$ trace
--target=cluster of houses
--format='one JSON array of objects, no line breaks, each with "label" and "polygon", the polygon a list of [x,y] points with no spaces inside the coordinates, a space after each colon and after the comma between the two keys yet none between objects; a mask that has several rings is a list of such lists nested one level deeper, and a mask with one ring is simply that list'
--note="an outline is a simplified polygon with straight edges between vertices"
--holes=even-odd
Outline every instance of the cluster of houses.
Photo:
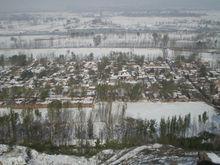
[{"label": "cluster of houses", "polygon": [[[103,59],[93,59],[83,58],[76,60],[78,61],[67,59],[44,59],[34,59],[29,65],[20,67],[18,66],[7,65],[1,68],[0,73],[0,106],[14,105],[14,107],[20,107],[30,105],[36,107],[47,107],[48,104],[56,100],[61,101],[65,107],[92,107],[98,99],[97,98],[97,86],[101,84],[112,86],[116,86],[119,84],[128,84],[132,85],[139,84],[142,86],[140,100],[159,101],[199,101],[202,97],[202,91],[205,91],[206,95],[213,99],[214,101],[219,102],[220,84],[220,73],[211,70],[205,77],[199,76],[198,69],[194,63],[186,63],[182,62],[182,67],[175,67],[175,61],[171,61],[160,58],[153,61],[145,60],[140,64],[133,59],[129,59],[126,63],[119,66],[114,59],[109,59],[108,63],[101,70],[99,66]],[[105,77],[100,76],[101,72]],[[126,95],[125,91],[123,95]]]},{"label": "cluster of houses", "polygon": [[209,62],[206,62],[200,59],[198,59],[194,61],[190,63],[188,62],[182,62],[182,66],[180,67],[174,67],[177,74],[182,75],[182,77],[184,77],[189,81],[193,88],[190,90],[196,92],[198,90],[202,97],[210,103],[213,103],[219,105],[220,103],[220,71],[217,69],[212,68]]}]

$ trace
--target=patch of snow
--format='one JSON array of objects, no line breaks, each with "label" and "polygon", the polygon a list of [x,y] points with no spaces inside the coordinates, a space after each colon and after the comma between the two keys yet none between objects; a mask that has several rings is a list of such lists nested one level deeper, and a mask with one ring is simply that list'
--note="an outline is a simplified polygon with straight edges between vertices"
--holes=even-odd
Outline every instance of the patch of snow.
[{"label": "patch of snow", "polygon": [[208,157],[211,159],[212,163],[215,163],[220,164],[220,157],[215,154],[216,153],[207,153]]},{"label": "patch of snow", "polygon": [[9,146],[0,144],[0,155],[1,155],[6,152],[8,151],[8,147]]},{"label": "patch of snow", "polygon": [[157,143],[156,143],[152,145],[152,148],[157,149],[162,147],[162,145]]},{"label": "patch of snow", "polygon": [[102,153],[106,155],[109,154],[113,154],[115,152],[111,149],[107,149],[109,150],[103,150]]},{"label": "patch of snow", "polygon": [[91,165],[96,164],[96,161],[91,159],[87,159],[83,157],[70,156],[64,155],[53,155],[41,154],[39,153],[38,155],[31,160],[31,164],[36,165],[40,164],[43,165],[51,164],[55,165],[59,165],[63,164],[68,165]]},{"label": "patch of snow", "polygon": [[[63,155],[50,155],[43,153],[38,153],[37,151],[33,150],[31,150],[31,153],[30,160],[28,160],[28,156],[26,151],[27,147],[15,146],[11,151],[5,152],[1,155],[0,156],[0,162],[4,164],[2,165],[23,165],[27,164],[36,165],[40,165],[38,164],[45,165],[51,164],[56,165],[93,165],[97,164],[97,160],[94,158],[90,158],[88,159],[84,157],[71,156]],[[4,151],[8,148],[7,147],[6,145],[0,145],[0,151]]]},{"label": "patch of snow", "polygon": [[148,148],[148,146],[142,146],[138,147],[130,151],[115,161],[111,163],[112,165],[119,164],[121,164],[119,163],[125,160],[127,160],[133,157],[140,152]]}]

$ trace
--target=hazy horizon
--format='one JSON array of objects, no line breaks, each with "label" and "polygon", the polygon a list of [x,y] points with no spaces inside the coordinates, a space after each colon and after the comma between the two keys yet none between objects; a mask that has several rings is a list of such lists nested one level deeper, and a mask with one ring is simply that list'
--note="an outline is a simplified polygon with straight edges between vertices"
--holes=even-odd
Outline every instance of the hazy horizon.
[{"label": "hazy horizon", "polygon": [[0,6],[0,11],[4,12],[23,11],[89,11],[112,10],[121,10],[126,11],[139,10],[162,9],[178,9],[182,8],[187,9],[213,9],[217,10],[220,9],[220,0],[183,0],[185,1],[179,0],[78,0],[74,1],[68,0],[37,0],[39,1],[33,0],[0,0],[1,5]]}]

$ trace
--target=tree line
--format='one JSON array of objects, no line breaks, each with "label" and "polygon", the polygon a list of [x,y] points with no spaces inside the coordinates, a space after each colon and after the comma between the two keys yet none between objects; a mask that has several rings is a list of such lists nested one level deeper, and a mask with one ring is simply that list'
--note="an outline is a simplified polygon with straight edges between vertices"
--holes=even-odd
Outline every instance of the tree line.
[{"label": "tree line", "polygon": [[[97,109],[87,113],[79,106],[77,111],[65,109],[60,101],[55,101],[49,104],[46,112],[32,109],[26,109],[19,112],[10,109],[10,111],[0,117],[0,143],[15,145],[22,145],[29,146],[38,150],[53,153],[78,154],[82,154],[91,155],[98,152],[104,148],[119,148],[135,146],[158,142],[164,144],[172,144],[180,147],[184,147],[190,149],[220,149],[220,144],[219,137],[216,135],[205,131],[204,127],[208,127],[208,117],[206,112],[198,117],[198,124],[193,123],[190,114],[183,116],[174,116],[171,118],[163,119],[158,123],[154,120],[149,120],[135,119],[130,117],[126,117],[126,104],[116,106],[116,111],[115,111],[111,102],[107,103],[100,103],[97,108]],[[204,144],[204,140],[207,140],[210,139],[212,140]]]}]

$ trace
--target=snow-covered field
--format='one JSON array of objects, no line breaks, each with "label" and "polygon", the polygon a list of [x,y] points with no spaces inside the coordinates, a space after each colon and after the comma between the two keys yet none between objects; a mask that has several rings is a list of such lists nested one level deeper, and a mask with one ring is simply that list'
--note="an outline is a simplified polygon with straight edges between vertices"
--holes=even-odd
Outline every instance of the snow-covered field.
[{"label": "snow-covered field", "polygon": [[118,52],[133,53],[139,55],[144,55],[147,57],[151,58],[155,58],[159,56],[162,56],[163,54],[161,49],[151,49],[131,48],[63,48],[55,49],[51,48],[53,49],[12,49],[0,50],[0,55],[3,54],[7,56],[11,56],[16,54],[20,54],[33,55],[33,57],[39,58],[40,57],[46,57],[50,58],[59,56],[60,55],[65,55],[70,57],[72,52],[78,55],[85,56],[83,55],[88,55],[91,53],[93,53],[95,57],[105,56],[110,54],[112,52]]},{"label": "snow-covered field", "polygon": [[[158,57],[162,57],[163,55],[162,49],[154,48],[52,48],[48,49],[0,49],[0,55],[11,56],[20,54],[24,54],[28,56],[33,55],[34,58],[38,58],[45,57],[50,58],[59,57],[59,55],[63,55],[67,57],[71,57],[72,53],[83,57],[92,53],[94,54],[94,57],[98,58],[104,56],[108,56],[112,52],[117,52],[130,53],[138,55],[144,55],[146,59],[153,60],[157,58]],[[220,62],[220,55],[215,53],[209,52],[202,52],[204,53],[199,53],[199,55],[203,60],[209,62],[211,66],[213,63],[217,63],[215,64],[216,66],[219,60]],[[182,55],[187,57],[192,54],[192,52],[186,51],[176,51],[168,49],[168,57],[173,58],[177,55]]]},{"label": "snow-covered field", "polygon": [[[104,33],[106,35],[102,42],[101,46],[107,46],[122,44],[129,43],[133,45],[138,42],[142,42],[142,47],[150,41],[152,42],[152,36],[151,31],[154,30],[169,33],[169,39],[175,39],[189,41],[196,37],[197,33],[195,31],[201,28],[218,28],[217,25],[208,24],[204,21],[217,21],[220,16],[220,12],[205,11],[201,13],[207,13],[206,15],[186,17],[170,16],[165,17],[163,16],[138,16],[140,17],[125,16],[120,13],[104,13],[103,15],[97,14],[79,13],[65,12],[61,13],[57,12],[29,13],[0,13],[0,48],[33,48],[38,47],[40,42],[40,48],[67,47],[89,47],[93,42],[92,38],[95,36],[91,33],[93,30],[97,31],[93,34],[100,34]],[[71,30],[80,35],[81,39],[76,38],[78,37],[68,38]],[[141,32],[138,36],[137,33],[127,33],[129,31],[137,32],[139,30],[145,31],[144,36]],[[117,31],[120,30],[124,31],[119,34]],[[53,42],[52,47],[50,44],[52,38]]]},{"label": "snow-covered field", "polygon": [[[102,22],[97,24],[92,21],[100,17],[100,14],[84,13],[60,12],[47,12],[25,13],[27,14],[21,13],[13,13],[12,18],[13,18],[13,22],[9,20],[4,20],[4,18],[10,18],[11,14],[1,13],[0,18],[3,18],[3,19],[0,23],[2,23],[0,30],[0,34],[7,34],[37,32],[52,32],[54,31],[65,32],[69,29],[73,28],[77,29],[102,28],[107,28],[118,27],[127,29],[132,28],[144,28],[157,29],[161,27],[167,27],[168,24],[170,28],[171,27],[178,28],[178,30],[189,30],[197,28],[201,20],[213,20],[217,21],[220,16],[219,11],[203,11],[200,13],[207,13],[207,15],[199,16],[200,17],[195,16],[187,17],[169,16],[165,17],[161,16],[162,17],[156,16],[139,16],[141,17],[124,16],[119,13],[103,13]],[[26,20],[16,20],[17,17],[22,19],[22,16],[30,18]]]},{"label": "snow-covered field", "polygon": [[[155,120],[159,129],[160,122],[161,118],[167,119],[175,116],[178,118],[179,116],[184,117],[189,114],[191,118],[191,125],[187,136],[196,136],[200,132],[205,130],[210,131],[215,133],[219,133],[220,129],[220,116],[218,112],[212,107],[203,102],[170,102],[166,103],[158,102],[152,103],[154,102],[149,102],[143,101],[145,102],[128,103],[114,102],[112,106],[112,113],[116,125],[119,120],[122,113],[123,106],[127,107],[125,111],[125,116],[137,119],[150,120]],[[103,130],[105,123],[104,121],[107,120],[106,116],[104,113],[104,109],[99,109],[98,104],[96,104],[94,109],[90,108],[80,110],[76,109],[64,109],[65,115],[69,117],[65,120],[72,120],[70,119],[79,120],[80,112],[81,112],[86,116],[84,121],[86,126],[87,121],[91,115],[93,119],[94,128],[93,132],[96,137],[100,137],[100,132]],[[205,112],[207,112],[208,120],[205,125],[201,125],[198,120],[199,115],[201,115]],[[48,113],[47,109],[39,109],[43,118],[46,119]],[[0,115],[6,114],[10,112],[9,109],[0,109]],[[77,144],[77,140],[74,138],[68,142],[73,145]],[[21,114],[22,110],[16,109],[15,112]],[[103,108],[105,108],[106,103],[102,104]],[[90,143],[94,145],[93,141]],[[22,118],[21,119],[22,122]]]},{"label": "snow-covered field", "polygon": [[184,116],[190,113],[192,118],[198,118],[198,116],[206,111],[208,114],[210,118],[216,115],[217,114],[214,110],[214,108],[210,106],[203,102],[181,102],[163,103],[159,102],[155,103],[151,102],[140,102],[136,103],[128,103],[127,106],[127,115],[131,117],[145,119],[153,119],[159,122],[161,118],[163,118],[167,119],[168,117],[177,116]]},{"label": "snow-covered field", "polygon": [[[204,61],[209,63],[210,65],[210,67],[219,67],[220,56],[219,52],[214,52],[211,50],[206,50],[205,52],[201,52],[199,53],[199,57]],[[169,57],[174,57],[178,55],[179,55],[183,56],[188,57],[192,54],[194,53],[190,51],[178,51],[170,50],[169,55],[171,56]]]},{"label": "snow-covered field", "polygon": [[[182,116],[182,117],[189,114],[190,112],[192,120],[193,118],[197,119],[199,115],[203,114],[206,111],[210,119],[214,117],[218,116],[218,112],[211,106],[203,102],[152,102],[144,101],[142,102],[127,102],[129,103],[115,102],[113,104],[113,112],[116,113],[122,109],[122,106],[126,105],[127,109],[126,110],[126,114],[128,117],[132,117],[138,119],[149,119],[147,120],[153,119],[159,122],[161,118],[165,118],[166,119],[169,117],[178,116]],[[95,109],[89,108],[85,109],[81,109],[88,115],[91,112],[98,112],[98,104],[96,104],[94,108]],[[1,108],[0,110],[0,114],[2,115],[9,112],[9,109]],[[64,110],[75,112],[78,113],[79,111],[78,109],[68,108]],[[45,116],[47,112],[47,109],[39,109],[41,113]],[[22,110],[17,109],[16,112],[21,112]],[[220,123],[220,115],[219,117],[219,125]]]},{"label": "snow-covered field", "polygon": [[[147,120],[153,119],[159,122],[161,118],[163,118],[167,119],[168,117],[177,116],[182,116],[182,117],[189,114],[190,112],[192,120],[193,118],[197,119],[199,114],[200,115],[202,114],[206,111],[210,119],[213,117],[219,116],[219,124],[220,122],[220,117],[213,107],[203,102],[152,102],[144,101],[142,102],[130,102],[126,103],[126,115],[137,119],[149,119]],[[125,105],[125,103],[119,102],[114,102],[113,105],[113,112],[117,113],[116,112],[121,110],[123,105]],[[89,108],[81,110],[84,111],[87,116],[90,112],[94,112],[98,111],[98,104],[96,104],[94,108],[95,109]],[[2,115],[9,112],[9,109],[1,108],[0,110],[0,114]],[[79,112],[79,110],[78,109],[68,108],[67,111]],[[47,111],[47,109],[39,109],[42,114],[46,115]],[[17,109],[16,112],[18,112],[23,111]]]},{"label": "snow-covered field", "polygon": [[145,27],[156,29],[159,27],[161,27],[166,26],[166,25],[179,27],[179,30],[184,29],[182,28],[189,29],[189,30],[194,28],[198,25],[198,21],[202,18],[186,17],[183,18],[179,17],[139,17],[133,17],[119,16],[115,16],[117,17],[112,17],[111,20],[114,24],[117,24],[123,27],[124,28],[136,28],[134,27],[143,28],[147,28]]}]

